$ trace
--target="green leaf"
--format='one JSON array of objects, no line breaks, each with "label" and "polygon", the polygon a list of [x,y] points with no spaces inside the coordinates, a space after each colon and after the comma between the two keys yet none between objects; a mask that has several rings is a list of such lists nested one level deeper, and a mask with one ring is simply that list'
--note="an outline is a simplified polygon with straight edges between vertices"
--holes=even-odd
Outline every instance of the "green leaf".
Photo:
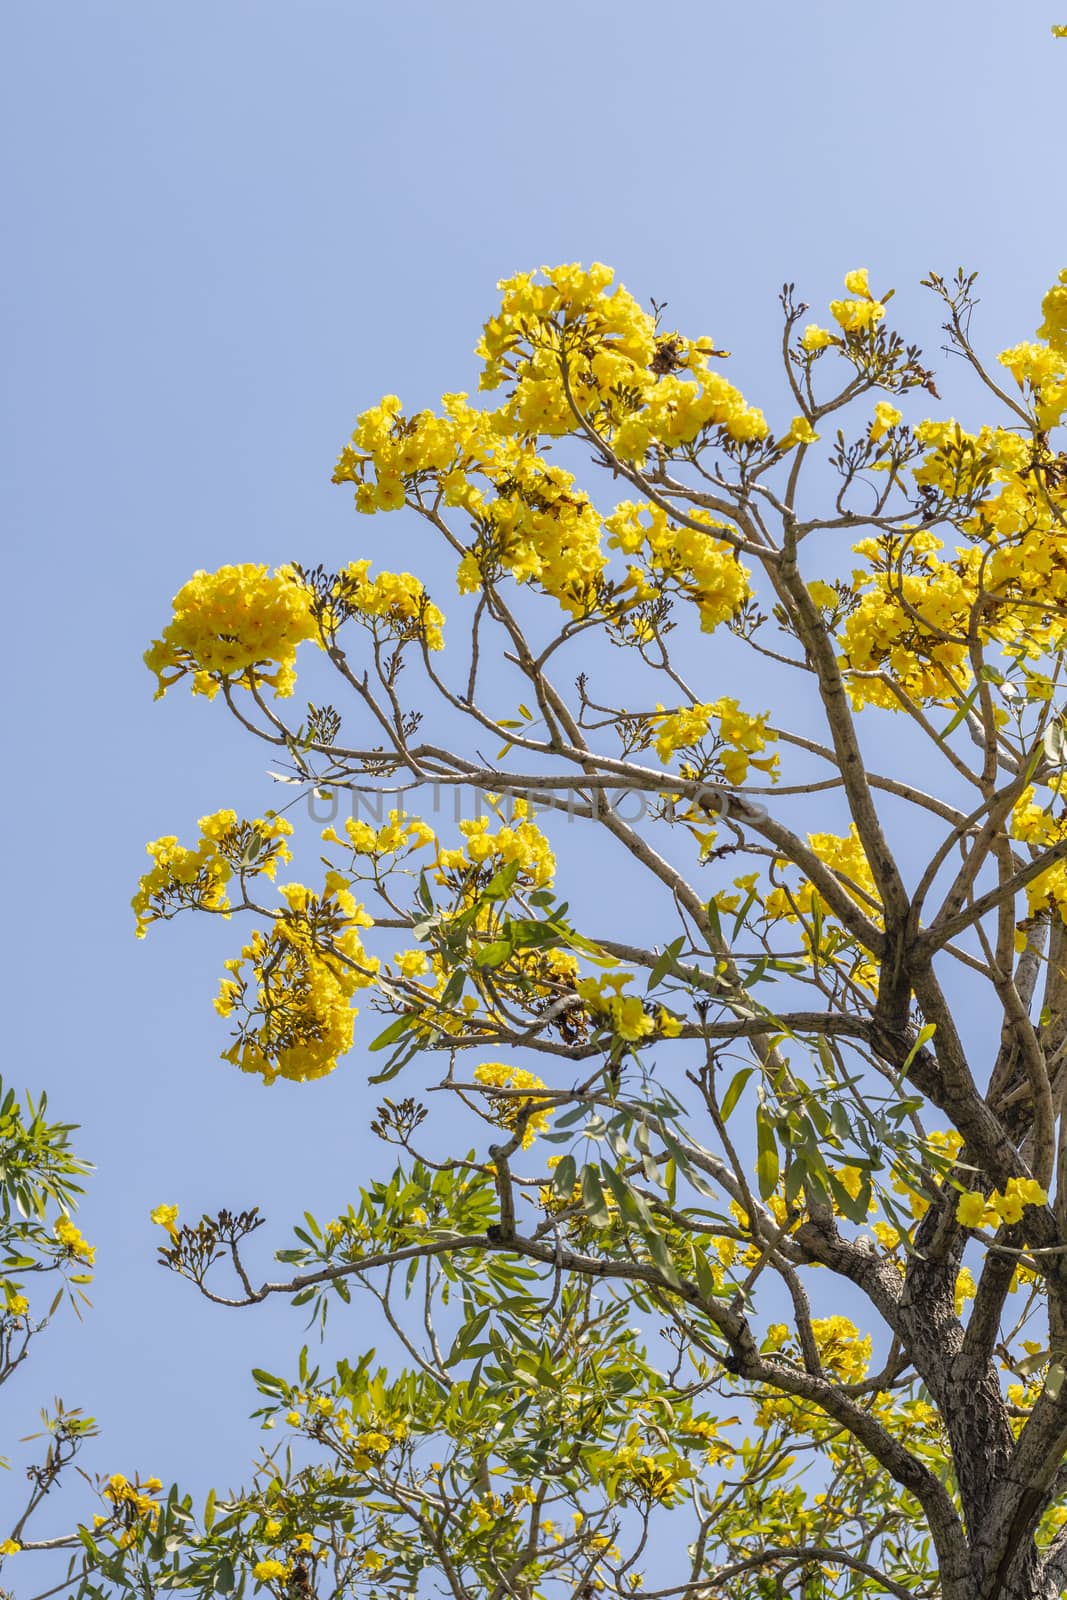
[{"label": "green leaf", "polygon": [[760,1105],[756,1112],[757,1148],[756,1172],[760,1196],[765,1200],[775,1191],[779,1180],[780,1164],[776,1140],[773,1126],[764,1108]]},{"label": "green leaf", "polygon": [[980,692],[980,683],[976,683],[969,695],[960,703],[957,710],[949,722],[938,736],[943,739],[953,732],[961,724],[972,708]]},{"label": "green leaf", "polygon": [[441,996],[441,1006],[448,1007],[453,1005],[461,998],[465,985],[466,975],[461,969],[452,973]]},{"label": "green leaf", "polygon": [[469,1319],[460,1329],[446,1358],[445,1366],[450,1369],[456,1362],[467,1357],[470,1348],[484,1327],[490,1315],[491,1308],[485,1308]]},{"label": "green leaf", "polygon": [[617,1204],[622,1215],[645,1231],[654,1230],[652,1215],[643,1197],[635,1193],[621,1175],[608,1163],[602,1160],[601,1173]]},{"label": "green leaf", "polygon": [[699,1245],[694,1242],[690,1244],[694,1275],[701,1293],[706,1302],[715,1298],[717,1286],[715,1276],[704,1251]]},{"label": "green leaf", "polygon": [[586,1115],[587,1107],[584,1102],[579,1101],[578,1103],[554,1119],[554,1125],[557,1130],[571,1128]]},{"label": "green leaf", "polygon": [[370,1052],[376,1052],[394,1043],[410,1032],[412,1025],[412,1017],[405,1015],[395,1019],[367,1047]]},{"label": "green leaf", "polygon": [[591,1224],[596,1227],[602,1228],[610,1225],[611,1218],[606,1199],[597,1171],[593,1166],[587,1165],[583,1168],[581,1184],[583,1209]]},{"label": "green leaf", "polygon": [[705,914],[714,939],[717,944],[722,942],[721,920],[716,900],[712,898],[705,904]]},{"label": "green leaf", "polygon": [[562,1157],[553,1174],[551,1188],[556,1195],[564,1199],[569,1199],[573,1193],[577,1172],[576,1162],[574,1156],[568,1153]]},{"label": "green leaf", "polygon": [[831,1171],[827,1170],[824,1176],[838,1210],[853,1223],[861,1224],[866,1221],[871,1191],[870,1179],[864,1174],[857,1197],[853,1198],[843,1182]]},{"label": "green leaf", "polygon": [[728,1119],[754,1070],[753,1066],[739,1069],[732,1079],[721,1102],[720,1113],[724,1122]]},{"label": "green leaf", "polygon": [[508,863],[497,872],[482,891],[481,898],[485,900],[494,901],[506,899],[514,886],[520,870],[520,864],[517,860]]},{"label": "green leaf", "polygon": [[652,1228],[644,1231],[644,1237],[654,1262],[668,1282],[677,1288],[681,1288],[681,1281],[662,1236],[656,1229]]},{"label": "green leaf", "polygon": [[849,1140],[852,1134],[851,1124],[846,1109],[840,1101],[834,1101],[831,1111],[831,1120],[834,1131],[838,1139],[842,1142]]},{"label": "green leaf", "polygon": [[919,1031],[917,1036],[896,1076],[895,1083],[898,1087],[921,1049],[936,1034],[936,1023],[927,1023]]},{"label": "green leaf", "polygon": [[475,955],[475,962],[479,967],[488,968],[495,968],[500,966],[507,958],[511,954],[513,946],[509,938],[492,942],[482,947]]},{"label": "green leaf", "polygon": [[280,1398],[284,1398],[289,1394],[289,1385],[281,1379],[270,1374],[262,1369],[253,1368],[251,1374],[260,1392],[274,1395]]},{"label": "green leaf", "polygon": [[646,993],[651,992],[662,980],[668,971],[673,967],[684,944],[684,936],[681,936],[664,948],[653,967],[646,986]]}]

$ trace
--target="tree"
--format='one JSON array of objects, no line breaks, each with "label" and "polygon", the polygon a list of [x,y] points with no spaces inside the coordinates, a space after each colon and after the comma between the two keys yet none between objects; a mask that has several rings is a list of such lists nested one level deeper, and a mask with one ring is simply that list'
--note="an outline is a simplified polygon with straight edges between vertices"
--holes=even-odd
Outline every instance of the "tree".
[{"label": "tree", "polygon": [[[992,419],[973,432],[944,417],[933,375],[857,269],[821,326],[785,287],[781,347],[788,426],[774,426],[720,372],[727,352],[668,327],[594,264],[510,278],[479,345],[485,405],[456,394],[413,416],[391,395],[363,414],[335,472],[365,514],[408,511],[429,527],[428,561],[459,576],[448,625],[424,582],[407,572],[242,565],[194,575],[146,658],[163,692],[185,678],[271,750],[278,780],[361,805],[323,832],[323,867],[309,883],[274,883],[294,830],[284,814],[205,816],[193,844],[160,838],[135,900],[140,928],[190,909],[247,923],[215,1004],[232,1031],[225,1059],[267,1081],[329,1073],[354,1042],[355,1000],[390,1019],[359,1030],[392,1090],[371,1125],[399,1162],[331,1222],[300,1225],[277,1279],[256,1285],[243,1250],[257,1211],[183,1224],[163,1205],[164,1263],[226,1306],[286,1295],[319,1319],[358,1289],[373,1298],[409,1365],[395,1376],[356,1352],[332,1372],[257,1373],[264,1424],[284,1430],[245,1492],[198,1513],[178,1491],[107,1557],[113,1585],[403,1595],[430,1581],[450,1596],[666,1594],[1049,1600],[1067,1585],[1067,933],[1067,771],[1061,679],[1067,642],[1067,459],[1053,441],[1067,409],[1067,272],[1046,296],[1038,336],[985,363],[970,338],[975,278],[929,276],[951,345]],[[569,908],[557,891],[554,823],[606,840],[610,904],[576,876]],[[303,668],[336,687],[290,716],[299,645]],[[439,825],[440,796],[460,795],[473,813]]]},{"label": "tree", "polygon": [[[0,1382],[5,1384],[20,1367],[65,1300],[78,1315],[89,1304],[85,1286],[92,1281],[95,1251],[71,1218],[91,1167],[71,1150],[72,1125],[48,1120],[46,1095],[20,1103],[15,1092],[0,1081]],[[71,1552],[65,1587],[86,1581],[97,1554],[84,1531],[38,1536],[34,1521],[58,1488],[70,1478],[70,1470],[85,1445],[98,1432],[94,1419],[56,1399],[51,1410],[41,1410],[41,1430],[26,1440],[44,1440],[41,1456],[26,1469],[29,1487],[0,1546],[0,1565],[23,1552]],[[79,1467],[75,1469],[94,1491],[99,1536],[121,1542],[144,1517],[155,1515],[152,1491],[163,1487],[159,1481],[131,1482],[121,1473],[93,1480]]]}]

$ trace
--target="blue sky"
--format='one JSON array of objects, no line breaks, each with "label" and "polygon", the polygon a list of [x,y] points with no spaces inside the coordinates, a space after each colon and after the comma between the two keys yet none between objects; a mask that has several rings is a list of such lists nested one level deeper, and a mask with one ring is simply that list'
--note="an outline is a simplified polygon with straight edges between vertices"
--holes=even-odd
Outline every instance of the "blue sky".
[{"label": "blue sky", "polygon": [[[178,1200],[188,1212],[261,1203],[277,1243],[303,1207],[331,1216],[380,1154],[364,1130],[372,1100],[358,1049],[329,1081],[267,1090],[217,1061],[224,1037],[209,1003],[233,934],[180,921],[135,944],[128,905],[149,836],[189,830],[202,812],[230,804],[255,814],[279,797],[221,709],[176,693],[156,706],[140,652],[167,619],[169,598],[194,569],[244,561],[385,559],[395,522],[359,520],[329,474],[358,409],[393,391],[414,408],[477,382],[472,348],[501,276],[547,261],[605,259],[641,299],[668,300],[670,321],[732,348],[735,374],[752,399],[789,421],[775,366],[778,286],[789,277],[817,307],[856,264],[898,289],[897,318],[937,351],[936,311],[917,283],[930,267],[982,271],[981,341],[990,351],[1033,333],[1041,294],[1067,257],[1046,128],[1063,99],[1067,46],[1049,37],[1057,6],[940,3],[764,5],[558,3],[520,6],[197,0],[180,7],[82,0],[72,6],[7,5],[0,16],[5,352],[3,451],[7,527],[6,1035],[7,1080],[48,1090],[58,1115],[82,1123],[81,1150],[99,1165],[80,1221],[100,1250],[94,1309],[81,1328],[55,1328],[4,1396],[13,1435],[31,1431],[36,1406],[57,1391],[103,1419],[97,1468],[235,1483],[250,1454],[251,1364],[287,1369],[302,1315],[279,1305],[237,1315],[212,1309],[155,1266],[150,1206]],[[22,1492],[14,1474],[0,1479],[0,1507]]]}]

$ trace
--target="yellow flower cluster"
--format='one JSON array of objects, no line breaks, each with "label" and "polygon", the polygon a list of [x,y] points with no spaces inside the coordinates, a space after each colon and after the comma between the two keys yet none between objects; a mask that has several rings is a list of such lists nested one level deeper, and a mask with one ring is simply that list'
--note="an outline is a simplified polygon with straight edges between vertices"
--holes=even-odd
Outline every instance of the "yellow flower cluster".
[{"label": "yellow flower cluster", "polygon": [[[960,563],[941,561],[935,554],[942,544],[931,532],[908,534],[906,547],[899,541],[865,540],[855,546],[856,553],[870,558],[877,568],[872,572],[860,570],[854,574],[854,589],[862,595],[859,605],[847,619],[842,636],[844,666],[853,669],[848,678],[849,694],[855,708],[870,704],[899,709],[899,702],[887,684],[858,674],[888,672],[911,698],[919,702],[948,701],[969,676],[967,635],[976,594],[972,578],[978,552],[968,552]],[[912,570],[897,570],[905,548]]]},{"label": "yellow flower cluster", "polygon": [[458,580],[461,593],[477,589],[485,579],[506,571],[519,583],[534,582],[574,615],[584,614],[595,601],[605,560],[600,550],[601,522],[587,496],[575,490],[573,475],[547,462],[527,441],[510,437],[498,414],[476,410],[460,394],[444,396],[444,417],[423,412],[410,419],[403,416],[398,397],[390,396],[359,418],[352,445],[344,449],[333,479],[355,482],[357,509],[369,513],[403,505],[408,491],[417,496],[430,482],[446,506],[464,508],[475,525],[477,537],[459,565]]},{"label": "yellow flower cluster", "polygon": [[697,605],[702,632],[711,632],[737,612],[748,597],[748,570],[740,563],[730,546],[714,536],[713,528],[722,526],[699,508],[690,515],[690,521],[707,522],[708,530],[675,524],[661,507],[648,502],[622,501],[604,523],[610,547],[619,549],[623,554],[641,557],[642,566],[630,566],[628,585],[638,603],[663,596],[678,595]]},{"label": "yellow flower cluster", "polygon": [[409,572],[395,573],[384,571],[373,579],[368,576],[371,560],[363,559],[348,564],[338,576],[335,591],[338,601],[343,603],[346,610],[371,623],[378,622],[384,624],[389,634],[399,640],[420,639],[432,650],[443,649],[443,613],[428,599],[422,581]]},{"label": "yellow flower cluster", "polygon": [[229,905],[226,887],[236,870],[247,876],[262,874],[273,879],[278,861],[291,859],[285,840],[293,833],[292,824],[282,817],[259,818],[238,824],[236,811],[227,809],[199,818],[200,839],[192,849],[180,845],[177,836],[165,836],[146,845],[154,866],[140,878],[138,890],[131,903],[137,918],[136,933],[140,939],[152,921],[171,915],[182,906],[224,911]]},{"label": "yellow flower cluster", "polygon": [[655,352],[655,320],[620,286],[607,295],[615,274],[603,263],[595,263],[586,271],[578,263],[542,269],[542,282],[533,271],[498,282],[502,297],[499,313],[485,324],[476,352],[484,361],[480,386],[491,390],[516,373],[516,353],[526,354],[529,346],[553,319],[570,329],[581,322],[585,333],[605,346],[593,359],[601,382],[608,388],[629,373],[632,365],[649,365]]},{"label": "yellow flower cluster", "polygon": [[420,819],[412,817],[402,810],[391,809],[386,824],[377,829],[361,819],[349,817],[344,825],[346,839],[342,840],[333,826],[323,830],[321,837],[325,842],[343,845],[346,841],[354,854],[377,857],[411,851],[435,842],[436,837],[432,828]]},{"label": "yellow flower cluster", "polygon": [[[318,898],[302,885],[292,884],[279,888],[290,909],[276,917],[266,935],[257,929],[239,956],[224,963],[231,976],[222,981],[215,1006],[220,1015],[230,1016],[238,1005],[245,1011],[235,1042],[222,1056],[243,1071],[260,1073],[269,1084],[279,1076],[300,1081],[327,1075],[351,1046],[356,1009],[350,1002],[354,992],[372,983],[379,963],[364,950],[358,929],[373,925],[373,919],[352,897],[348,881],[339,872],[327,871],[323,894]],[[250,967],[253,993],[243,969]]]},{"label": "yellow flower cluster", "polygon": [[1033,403],[1039,427],[1047,431],[1061,423],[1067,408],[1067,349],[1030,342],[1023,342],[1002,352],[998,359],[1008,370]]},{"label": "yellow flower cluster", "polygon": [[704,370],[695,383],[672,375],[660,378],[653,386],[646,385],[645,408],[620,420],[611,439],[613,449],[621,459],[641,464],[654,444],[663,444],[668,450],[690,445],[700,437],[719,431],[738,444],[764,440],[770,431],[762,410],[747,403],[741,392],[720,374]]},{"label": "yellow flower cluster", "polygon": [[[861,1381],[866,1374],[871,1359],[872,1343],[869,1335],[861,1336],[855,1324],[848,1317],[832,1316],[827,1318],[812,1319],[812,1330],[819,1358],[826,1371],[839,1382],[852,1383]],[[769,1325],[763,1344],[764,1351],[775,1352],[794,1345],[796,1336],[786,1323]]]},{"label": "yellow flower cluster", "polygon": [[966,1302],[975,1298],[977,1287],[972,1274],[967,1267],[962,1267],[958,1273],[954,1288],[954,1306],[956,1317],[961,1316]]},{"label": "yellow flower cluster", "polygon": [[273,1581],[285,1579],[289,1572],[288,1564],[274,1558],[264,1558],[255,1563],[252,1570],[254,1578],[261,1583],[268,1583]]},{"label": "yellow flower cluster", "polygon": [[614,1463],[624,1474],[628,1487],[656,1503],[670,1505],[684,1489],[685,1482],[693,1476],[693,1469],[684,1455],[663,1452],[653,1455],[641,1451],[639,1447],[631,1444],[623,1444],[614,1452]]},{"label": "yellow flower cluster", "polygon": [[[484,458],[487,452],[484,436],[488,421],[487,415],[469,406],[463,394],[443,396],[444,417],[438,417],[428,410],[405,418],[400,397],[389,395],[360,415],[350,444],[343,447],[332,480],[356,484],[356,509],[366,514],[399,508],[406,502],[406,482],[415,488],[428,473],[439,479],[448,504],[461,503],[456,493],[464,479],[459,463]],[[368,477],[368,469],[373,469],[373,480]]]},{"label": "yellow flower cluster", "polygon": [[[501,1063],[482,1063],[474,1069],[474,1081],[487,1086],[509,1090],[544,1089],[545,1085],[542,1079],[524,1069]],[[537,1103],[536,1097],[490,1096],[488,1098],[493,1117],[505,1128],[514,1129],[521,1113]],[[522,1146],[525,1150],[532,1145],[538,1133],[546,1131],[549,1125],[550,1111],[546,1109],[533,1111],[527,1118],[522,1137]]]},{"label": "yellow flower cluster", "polygon": [[[335,482],[351,481],[357,485],[356,508],[365,513],[399,509],[406,502],[405,481],[428,472],[447,473],[464,441],[457,433],[453,418],[437,418],[427,410],[409,419],[403,418],[401,401],[396,395],[388,395],[359,417],[350,445],[343,450],[333,477]],[[367,463],[374,464],[375,481],[366,480]]]},{"label": "yellow flower cluster", "polygon": [[689,748],[698,744],[707,735],[715,707],[710,704],[696,704],[673,713],[667,713],[661,705],[657,705],[657,714],[652,721],[657,730],[654,745],[660,760],[666,765],[677,750]]},{"label": "yellow flower cluster", "polygon": [[768,429],[761,412],[747,404],[739,391],[707,366],[715,348],[707,338],[692,341],[658,330],[655,321],[621,285],[611,289],[613,272],[597,262],[588,271],[576,264],[542,269],[542,282],[529,272],[501,282],[501,311],[486,324],[477,352],[485,362],[480,387],[490,390],[510,380],[509,400],[498,415],[500,428],[521,437],[564,434],[576,429],[575,407],[608,428],[613,449],[625,459],[642,461],[653,439],[669,448],[689,443],[705,430],[719,429],[736,442],[765,438]]},{"label": "yellow flower cluster", "polygon": [[772,775],[778,767],[778,756],[760,757],[768,742],[777,740],[777,733],[767,729],[769,713],[751,715],[742,711],[736,699],[724,697],[714,702],[695,705],[667,714],[660,705],[650,721],[657,730],[654,742],[657,755],[665,765],[677,750],[691,748],[708,734],[712,718],[718,719],[719,763],[727,783],[744,784],[750,765]]},{"label": "yellow flower cluster", "polygon": [[[1067,832],[1067,822],[1054,812],[1050,804],[1040,806],[1035,803],[1033,786],[1028,786],[1019,799],[1013,811],[1011,828],[1012,836],[1024,841],[1038,850],[1046,849],[1063,838]],[[1027,884],[1026,891],[1030,915],[1050,903],[1054,905],[1063,919],[1067,921],[1067,864],[1061,860]],[[1054,778],[1052,786],[1058,793],[1062,786]]]},{"label": "yellow flower cluster", "polygon": [[[655,1032],[657,1028],[657,1017],[647,1009],[639,996],[621,994],[622,989],[632,981],[632,973],[609,972],[597,977],[581,978],[575,984],[575,990],[590,1010],[607,1021],[613,1034],[628,1042],[635,1043]],[[663,1031],[670,1033],[679,1031],[674,1020],[664,1011],[660,1015],[667,1020],[667,1027]]]},{"label": "yellow flower cluster", "polygon": [[1033,1179],[1012,1178],[1006,1182],[1004,1193],[994,1189],[988,1198],[980,1191],[966,1191],[961,1195],[957,1205],[956,1216],[961,1225],[968,1228],[997,1227],[1021,1222],[1025,1206],[1038,1206],[1047,1204],[1048,1196],[1044,1188]]},{"label": "yellow flower cluster", "polygon": [[294,661],[298,644],[318,634],[307,591],[291,567],[283,566],[272,574],[266,565],[245,564],[223,567],[212,573],[198,570],[173,599],[173,620],[145,654],[145,663],[158,679],[157,698],[184,675],[191,673],[193,692],[213,697],[224,680],[249,688],[253,682],[270,685],[278,695],[291,695],[295,681]]},{"label": "yellow flower cluster", "polygon": [[[737,443],[766,438],[767,423],[722,376],[707,369],[712,343],[659,332],[654,321],[622,287],[611,290],[611,270],[596,264],[588,272],[574,265],[545,270],[545,282],[528,273],[502,283],[501,312],[486,324],[479,350],[485,364],[480,386],[488,390],[509,382],[507,401],[495,411],[477,411],[463,394],[444,395],[442,416],[425,411],[406,418],[398,396],[390,395],[361,415],[335,470],[335,481],[354,483],[359,511],[393,510],[407,503],[435,518],[439,506],[465,509],[476,534],[459,565],[460,591],[472,591],[504,574],[539,587],[575,617],[588,615],[602,602],[615,623],[669,585],[697,601],[707,630],[734,613],[746,592],[746,577],[723,544],[693,529],[668,528],[663,512],[655,512],[649,542],[650,574],[632,567],[629,582],[606,590],[603,522],[570,473],[544,460],[536,441],[580,430],[574,409],[591,418],[622,456],[640,461],[654,442],[670,451],[716,430]],[[648,635],[648,618],[634,617],[638,638]]]},{"label": "yellow flower cluster", "polygon": [[5,1280],[3,1284],[4,1296],[4,1304],[2,1314],[12,1318],[23,1317],[29,1310],[29,1301],[27,1296],[18,1291],[16,1285],[9,1280]]},{"label": "yellow flower cluster", "polygon": [[[517,583],[535,583],[575,618],[591,612],[597,601],[606,560],[601,548],[602,522],[587,496],[575,488],[573,474],[547,462],[520,441],[499,440],[484,475],[496,491],[494,498],[481,500],[479,538],[461,562],[457,576],[461,592],[472,592],[499,569],[510,573]],[[474,509],[473,496],[467,496],[468,509]]]},{"label": "yellow flower cluster", "polygon": [[89,1245],[79,1230],[73,1223],[68,1215],[64,1214],[54,1223],[54,1236],[64,1247],[69,1255],[92,1266],[95,1258],[95,1246]]},{"label": "yellow flower cluster", "polygon": [[854,298],[831,301],[830,306],[831,314],[847,338],[871,333],[884,316],[885,308],[883,303],[875,299],[869,288],[867,269],[863,268],[849,272],[844,279],[846,291]]},{"label": "yellow flower cluster", "polygon": [[536,823],[528,820],[529,806],[521,798],[513,801],[513,823],[502,825],[495,833],[490,831],[490,819],[486,816],[461,821],[458,826],[466,841],[464,846],[440,850],[437,857],[438,881],[444,882],[446,873],[463,870],[471,865],[501,867],[517,861],[524,877],[534,886],[541,887],[551,883],[554,876],[556,863],[548,840]]},{"label": "yellow flower cluster", "polygon": [[160,1508],[158,1503],[150,1497],[164,1487],[158,1478],[150,1478],[143,1483],[131,1483],[123,1474],[114,1474],[109,1477],[102,1491],[104,1497],[112,1502],[117,1510],[125,1509],[129,1515],[147,1518],[152,1524],[157,1520]]},{"label": "yellow flower cluster", "polygon": [[[871,902],[855,890],[863,891],[877,901],[877,891],[873,876],[855,826],[851,823],[848,835],[841,836],[829,833],[808,834],[808,843],[820,860],[834,871],[848,893],[868,914],[872,913]],[[773,889],[766,898],[766,911],[772,919],[796,920],[794,905],[801,912],[810,916],[814,902],[818,902],[821,910],[828,911],[826,903],[810,883],[806,882],[788,895],[780,888]]]},{"label": "yellow flower cluster", "polygon": [[[1067,417],[1067,338],[1064,334],[1067,278],[1064,273],[1043,300],[1044,320],[1034,341],[1014,345],[999,356],[1033,409],[1035,431],[985,426],[971,434],[952,419],[923,421],[913,431],[927,452],[913,470],[919,492],[974,507],[962,529],[971,542],[947,558],[936,555],[942,545],[931,532],[912,530],[855,546],[871,566],[854,574],[854,588],[862,601],[847,621],[841,638],[853,704],[900,708],[891,687],[860,674],[887,673],[914,701],[955,703],[971,684],[968,638],[974,628],[983,642],[996,641],[1008,656],[1025,662],[1062,649],[1067,641],[1067,556],[1062,531],[1067,504],[1059,456],[1045,435]],[[880,402],[870,436],[876,440],[900,421],[896,408]]]},{"label": "yellow flower cluster", "polygon": [[1048,290],[1042,302],[1043,322],[1037,331],[1038,338],[1046,340],[1052,348],[1067,355],[1067,269],[1063,269],[1059,274],[1057,283]]}]

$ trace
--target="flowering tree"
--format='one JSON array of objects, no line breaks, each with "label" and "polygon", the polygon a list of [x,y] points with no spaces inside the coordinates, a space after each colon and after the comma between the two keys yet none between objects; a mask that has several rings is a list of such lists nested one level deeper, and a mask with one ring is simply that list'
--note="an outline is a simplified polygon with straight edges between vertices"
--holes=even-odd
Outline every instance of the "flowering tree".
[{"label": "flowering tree", "polygon": [[[88,1303],[85,1286],[91,1281],[95,1252],[71,1218],[89,1167],[70,1147],[71,1125],[48,1120],[46,1095],[22,1103],[0,1080],[0,1384],[7,1382],[26,1360],[32,1347],[66,1300],[80,1316],[80,1306]],[[42,1440],[40,1458],[27,1469],[28,1488],[0,1542],[0,1567],[21,1552],[71,1552],[65,1587],[91,1584],[100,1555],[84,1532],[38,1533],[36,1521],[88,1441],[97,1431],[94,1419],[56,1399],[52,1410],[41,1412],[42,1429],[33,1437]],[[163,1486],[158,1480],[131,1483],[123,1474],[95,1480],[96,1525],[105,1538],[140,1540],[145,1520],[159,1514],[151,1492]]]},{"label": "flowering tree", "polygon": [[[193,843],[159,838],[134,903],[140,927],[194,909],[247,926],[214,1004],[231,1032],[224,1059],[266,1080],[319,1078],[359,1041],[391,1088],[370,1124],[398,1161],[325,1226],[309,1217],[265,1283],[246,1264],[255,1210],[180,1225],[176,1206],[160,1206],[164,1263],[226,1306],[287,1296],[319,1318],[358,1291],[376,1301],[404,1368],[391,1373],[357,1350],[332,1371],[257,1372],[264,1425],[281,1429],[246,1491],[198,1512],[177,1491],[107,1554],[112,1583],[311,1595],[585,1596],[609,1594],[1050,1600],[1067,1586],[1067,931],[1067,824],[1061,678],[1067,641],[1067,460],[1053,440],[1067,408],[1067,272],[1045,298],[1038,336],[985,363],[970,339],[974,278],[926,280],[989,421],[973,432],[943,416],[933,375],[857,269],[823,325],[783,291],[783,419],[773,423],[720,372],[727,352],[668,327],[595,264],[508,279],[479,346],[485,404],[458,393],[413,416],[391,395],[363,414],[335,472],[363,513],[423,520],[436,594],[408,571],[235,566],[193,576],[147,658],[162,693],[185,678],[269,749],[276,777],[354,804],[323,833],[322,870],[278,883],[294,829],[282,814],[206,816]],[[598,885],[577,874],[561,900],[554,855],[564,826],[592,850]],[[299,646],[318,696],[290,714]],[[438,609],[449,567],[461,597]]]}]

